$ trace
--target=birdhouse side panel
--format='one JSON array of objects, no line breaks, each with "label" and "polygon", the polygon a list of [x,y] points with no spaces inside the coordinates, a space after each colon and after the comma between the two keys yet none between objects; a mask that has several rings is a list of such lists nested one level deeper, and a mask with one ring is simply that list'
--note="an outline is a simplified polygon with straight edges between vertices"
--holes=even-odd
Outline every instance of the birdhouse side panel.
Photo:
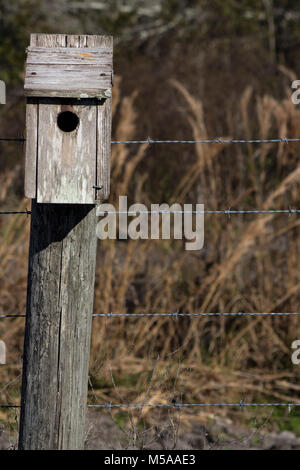
[{"label": "birdhouse side panel", "polygon": [[37,162],[37,146],[38,124],[38,99],[34,98],[28,98],[26,108],[26,136],[25,159],[25,197],[32,199],[36,198],[36,184]]},{"label": "birdhouse side panel", "polygon": [[78,100],[41,99],[38,108],[38,153],[37,184],[37,203],[88,204],[93,204],[95,193],[94,187],[96,180],[96,158],[97,152],[96,137],[97,107],[94,100],[87,100],[78,104]]},{"label": "birdhouse side panel", "polygon": [[102,186],[101,190],[97,192],[97,199],[101,201],[109,198],[110,190],[110,165],[111,143],[112,110],[112,99],[110,98],[100,101],[98,104],[98,115],[97,119],[98,123],[97,130],[98,134],[97,139],[97,186]]}]

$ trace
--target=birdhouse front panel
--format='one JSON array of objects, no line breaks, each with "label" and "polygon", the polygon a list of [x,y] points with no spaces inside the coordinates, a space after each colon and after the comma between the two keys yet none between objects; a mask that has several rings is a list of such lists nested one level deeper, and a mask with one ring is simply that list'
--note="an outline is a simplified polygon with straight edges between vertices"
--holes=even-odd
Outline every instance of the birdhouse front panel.
[{"label": "birdhouse front panel", "polygon": [[109,194],[109,167],[111,136],[111,97],[112,75],[112,38],[96,36],[32,35],[26,67],[25,92],[27,96],[26,117],[26,146],[25,197],[36,199],[38,203],[85,204],[94,204],[96,199],[106,199]]},{"label": "birdhouse front panel", "polygon": [[97,103],[88,101],[81,104],[76,100],[50,99],[44,99],[39,102],[38,108],[37,159],[37,203],[79,203],[92,204],[95,200],[96,170],[97,140]]}]

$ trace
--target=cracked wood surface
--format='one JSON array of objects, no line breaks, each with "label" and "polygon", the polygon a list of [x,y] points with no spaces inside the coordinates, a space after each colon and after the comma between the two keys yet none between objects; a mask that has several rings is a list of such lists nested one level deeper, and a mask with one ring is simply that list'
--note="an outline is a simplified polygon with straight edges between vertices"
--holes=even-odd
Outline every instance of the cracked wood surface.
[{"label": "cracked wood surface", "polygon": [[[33,196],[32,204],[26,315],[19,438],[19,449],[46,450],[82,449],[84,445],[90,345],[93,304],[97,239],[96,234],[96,214],[95,205],[86,203],[79,204],[69,197],[64,203],[56,204],[39,203],[36,199],[38,185],[40,198],[46,199],[64,190],[63,177],[73,186],[70,191],[83,193],[78,181],[83,171],[85,181],[94,182],[99,180],[107,192],[109,183],[103,184],[105,174],[109,179],[109,167],[107,162],[100,162],[95,158],[100,147],[99,159],[107,157],[108,143],[103,141],[105,132],[111,128],[103,120],[109,107],[104,107],[101,119],[101,103],[75,103],[54,99],[47,102],[40,98],[29,98],[27,104],[27,129],[26,170],[30,170],[26,177],[27,197]],[[91,138],[89,150],[78,144],[78,138],[68,140],[66,136],[57,137],[54,130],[50,132],[49,119],[56,117],[58,111],[74,110],[73,105],[81,108],[75,110],[85,122]],[[111,38],[41,34],[31,36],[31,46],[60,47],[105,47],[112,43]],[[56,170],[50,168],[45,149],[51,152],[52,145],[58,145],[59,161],[53,161]],[[91,151],[94,156],[87,166],[84,159]],[[99,131],[104,135],[96,136],[98,127],[96,118],[100,114],[100,124]],[[51,106],[60,108],[53,113]],[[89,194],[87,200],[95,201]],[[62,172],[62,165],[66,168],[66,172]]]},{"label": "cracked wood surface", "polygon": [[27,301],[27,313],[25,337],[19,448],[24,449],[82,449],[84,444],[91,328],[93,305],[96,250],[96,218],[94,205],[62,205],[38,204],[32,200],[31,231]]}]

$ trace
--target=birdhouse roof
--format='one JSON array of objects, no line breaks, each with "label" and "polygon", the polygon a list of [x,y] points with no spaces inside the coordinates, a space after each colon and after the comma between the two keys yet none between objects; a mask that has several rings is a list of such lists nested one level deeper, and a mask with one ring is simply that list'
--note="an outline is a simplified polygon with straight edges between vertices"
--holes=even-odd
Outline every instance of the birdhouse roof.
[{"label": "birdhouse roof", "polygon": [[67,44],[67,39],[64,44],[64,37],[68,38],[71,36],[57,35],[62,36],[58,43],[64,46],[57,47],[55,43],[53,47],[40,47],[35,40],[35,35],[31,35],[31,44],[27,50],[27,56],[24,91],[26,96],[39,97],[94,98],[103,99],[111,96],[112,79],[113,69],[113,51],[112,38],[108,41],[102,42],[101,47],[95,46],[91,47],[93,36],[76,36],[77,40],[73,40],[71,44]]}]

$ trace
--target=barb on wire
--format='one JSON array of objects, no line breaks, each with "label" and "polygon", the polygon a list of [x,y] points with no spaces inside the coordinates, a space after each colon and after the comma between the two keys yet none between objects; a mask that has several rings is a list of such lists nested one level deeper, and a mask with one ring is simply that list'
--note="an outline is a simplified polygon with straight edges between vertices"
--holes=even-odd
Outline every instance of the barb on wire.
[{"label": "barb on wire", "polygon": [[116,318],[123,317],[131,318],[148,317],[176,317],[174,318],[183,317],[200,317],[219,316],[217,317],[228,316],[299,316],[300,313],[296,312],[291,313],[271,312],[262,313],[258,312],[258,313],[243,312],[221,313],[181,313],[175,312],[173,313],[106,313],[94,314],[91,316],[96,317]]}]

